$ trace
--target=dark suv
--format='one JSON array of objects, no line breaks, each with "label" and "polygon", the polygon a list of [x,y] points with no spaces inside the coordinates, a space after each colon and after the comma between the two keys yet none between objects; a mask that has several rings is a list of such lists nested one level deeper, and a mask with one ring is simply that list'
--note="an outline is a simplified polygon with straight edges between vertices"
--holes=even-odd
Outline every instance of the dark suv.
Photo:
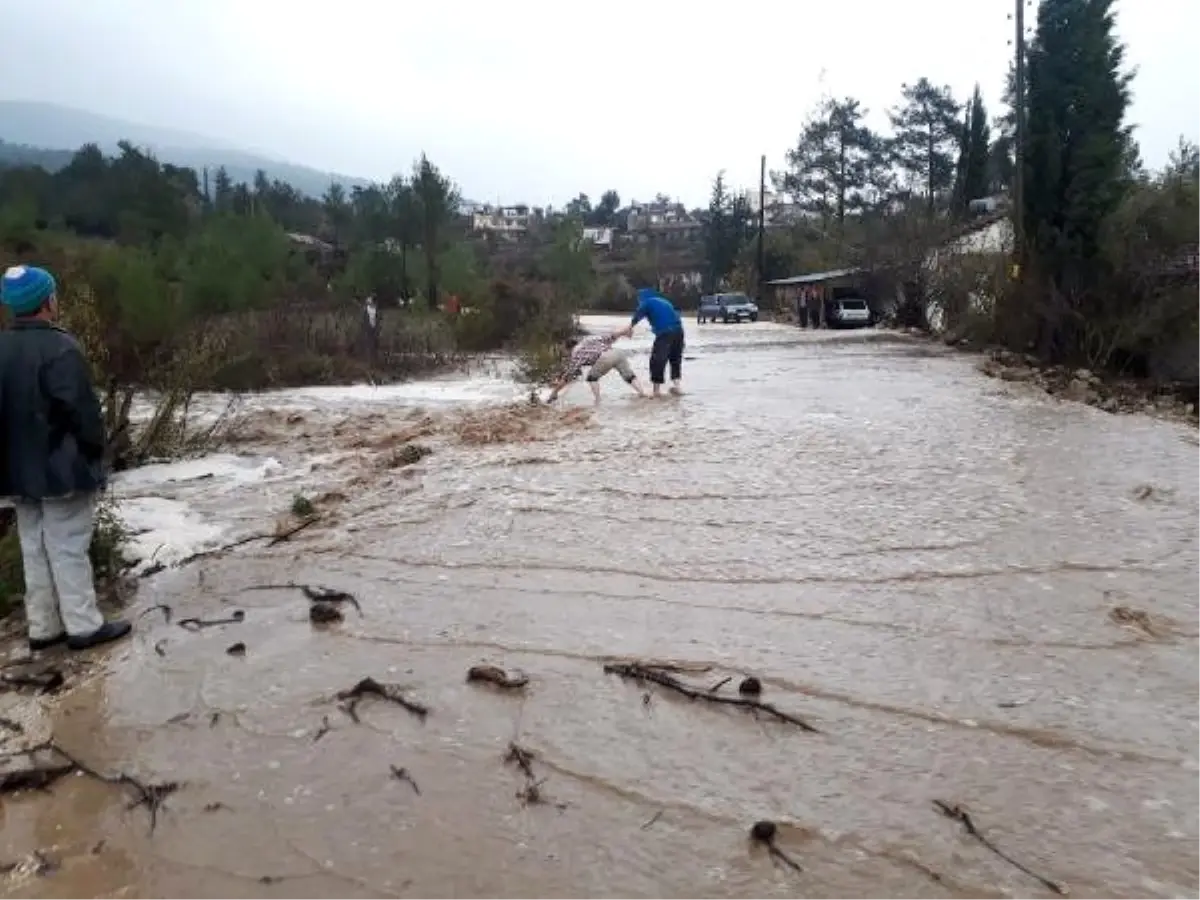
[{"label": "dark suv", "polygon": [[720,294],[701,296],[697,314],[697,324],[719,320],[725,323],[743,321],[755,322],[758,318],[759,311],[757,306],[747,295],[739,293],[724,293]]}]

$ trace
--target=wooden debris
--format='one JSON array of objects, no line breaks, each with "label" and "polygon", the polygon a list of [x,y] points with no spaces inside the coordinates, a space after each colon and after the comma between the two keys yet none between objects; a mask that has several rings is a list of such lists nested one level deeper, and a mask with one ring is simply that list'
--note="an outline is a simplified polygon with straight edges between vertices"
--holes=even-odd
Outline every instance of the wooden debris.
[{"label": "wooden debris", "polygon": [[357,705],[364,698],[370,696],[381,698],[402,707],[422,720],[430,713],[426,706],[404,697],[402,689],[395,685],[381,683],[370,677],[365,677],[349,690],[340,692],[336,695],[338,700],[344,701],[343,709],[353,721],[358,722]]},{"label": "wooden debris", "polygon": [[233,610],[229,617],[225,618],[207,620],[193,617],[178,620],[178,626],[190,631],[198,631],[204,628],[244,622],[245,614],[243,610]]},{"label": "wooden debris", "polygon": [[1039,882],[1049,890],[1060,896],[1066,896],[1068,892],[1065,886],[1041,875],[1002,851],[979,831],[968,811],[961,805],[935,799],[932,804],[941,814],[960,823],[969,835],[998,857]]},{"label": "wooden debris", "polygon": [[[81,761],[51,739],[25,749],[0,756],[0,760],[14,760],[24,757],[35,762],[40,755],[44,761],[47,755],[62,758],[55,766],[44,762],[39,766],[30,766],[29,769],[40,768],[49,774],[61,769],[56,775],[30,776],[35,780],[44,776],[51,780],[40,785],[28,783],[23,787],[43,787],[70,771],[77,771],[98,781],[113,785],[132,788],[135,799],[128,805],[130,810],[144,805],[149,813],[151,834],[156,827],[158,814],[165,798],[176,791],[183,785],[179,782],[147,783],[122,771],[113,776],[102,773]],[[14,786],[11,790],[22,789]]]},{"label": "wooden debris", "polygon": [[390,770],[393,777],[397,780],[405,782],[409,784],[417,795],[421,794],[420,789],[416,782],[406,768],[391,765]]},{"label": "wooden debris", "polygon": [[649,682],[662,686],[691,699],[739,707],[754,712],[763,712],[777,719],[812,733],[817,733],[818,729],[797,716],[780,710],[771,704],[747,697],[737,697],[725,696],[686,684],[664,669],[639,663],[611,663],[604,666],[604,672],[643,683]]}]

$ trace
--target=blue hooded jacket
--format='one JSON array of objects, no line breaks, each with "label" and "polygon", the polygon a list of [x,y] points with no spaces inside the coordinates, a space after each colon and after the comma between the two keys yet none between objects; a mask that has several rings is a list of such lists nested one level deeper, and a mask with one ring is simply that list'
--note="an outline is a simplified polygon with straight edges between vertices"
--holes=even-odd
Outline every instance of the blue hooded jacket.
[{"label": "blue hooded jacket", "polygon": [[678,312],[670,301],[649,288],[642,288],[637,291],[638,305],[630,323],[635,326],[643,319],[647,320],[652,331],[656,335],[682,330],[682,321]]}]

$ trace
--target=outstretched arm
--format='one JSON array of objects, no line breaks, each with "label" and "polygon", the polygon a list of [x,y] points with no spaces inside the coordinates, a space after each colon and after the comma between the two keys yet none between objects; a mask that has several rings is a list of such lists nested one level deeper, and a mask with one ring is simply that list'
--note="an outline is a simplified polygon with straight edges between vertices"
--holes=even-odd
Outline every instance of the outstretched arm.
[{"label": "outstretched arm", "polygon": [[641,301],[635,311],[628,327],[628,333],[632,333],[633,328],[646,317],[647,313],[646,305],[645,301]]}]

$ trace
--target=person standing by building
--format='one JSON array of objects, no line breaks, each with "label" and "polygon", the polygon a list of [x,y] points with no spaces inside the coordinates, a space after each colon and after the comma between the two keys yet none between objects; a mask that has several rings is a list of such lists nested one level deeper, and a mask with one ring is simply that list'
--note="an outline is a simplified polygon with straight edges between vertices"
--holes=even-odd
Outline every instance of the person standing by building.
[{"label": "person standing by building", "polygon": [[617,336],[630,336],[640,320],[647,320],[654,335],[649,365],[653,396],[658,397],[665,382],[666,371],[669,365],[671,382],[670,393],[681,394],[681,369],[685,344],[682,318],[671,302],[652,289],[642,288],[637,291],[638,305],[628,326],[616,332]]},{"label": "person standing by building", "polygon": [[123,638],[132,628],[123,620],[105,621],[98,607],[89,552],[93,532],[96,497],[104,485],[105,430],[101,409],[81,347],[71,335],[54,323],[58,313],[56,282],[47,270],[30,266],[14,266],[0,277],[0,303],[15,318],[10,328],[0,332],[0,496],[14,500],[26,589],[24,597],[30,650],[39,652],[63,642],[76,651]]}]

